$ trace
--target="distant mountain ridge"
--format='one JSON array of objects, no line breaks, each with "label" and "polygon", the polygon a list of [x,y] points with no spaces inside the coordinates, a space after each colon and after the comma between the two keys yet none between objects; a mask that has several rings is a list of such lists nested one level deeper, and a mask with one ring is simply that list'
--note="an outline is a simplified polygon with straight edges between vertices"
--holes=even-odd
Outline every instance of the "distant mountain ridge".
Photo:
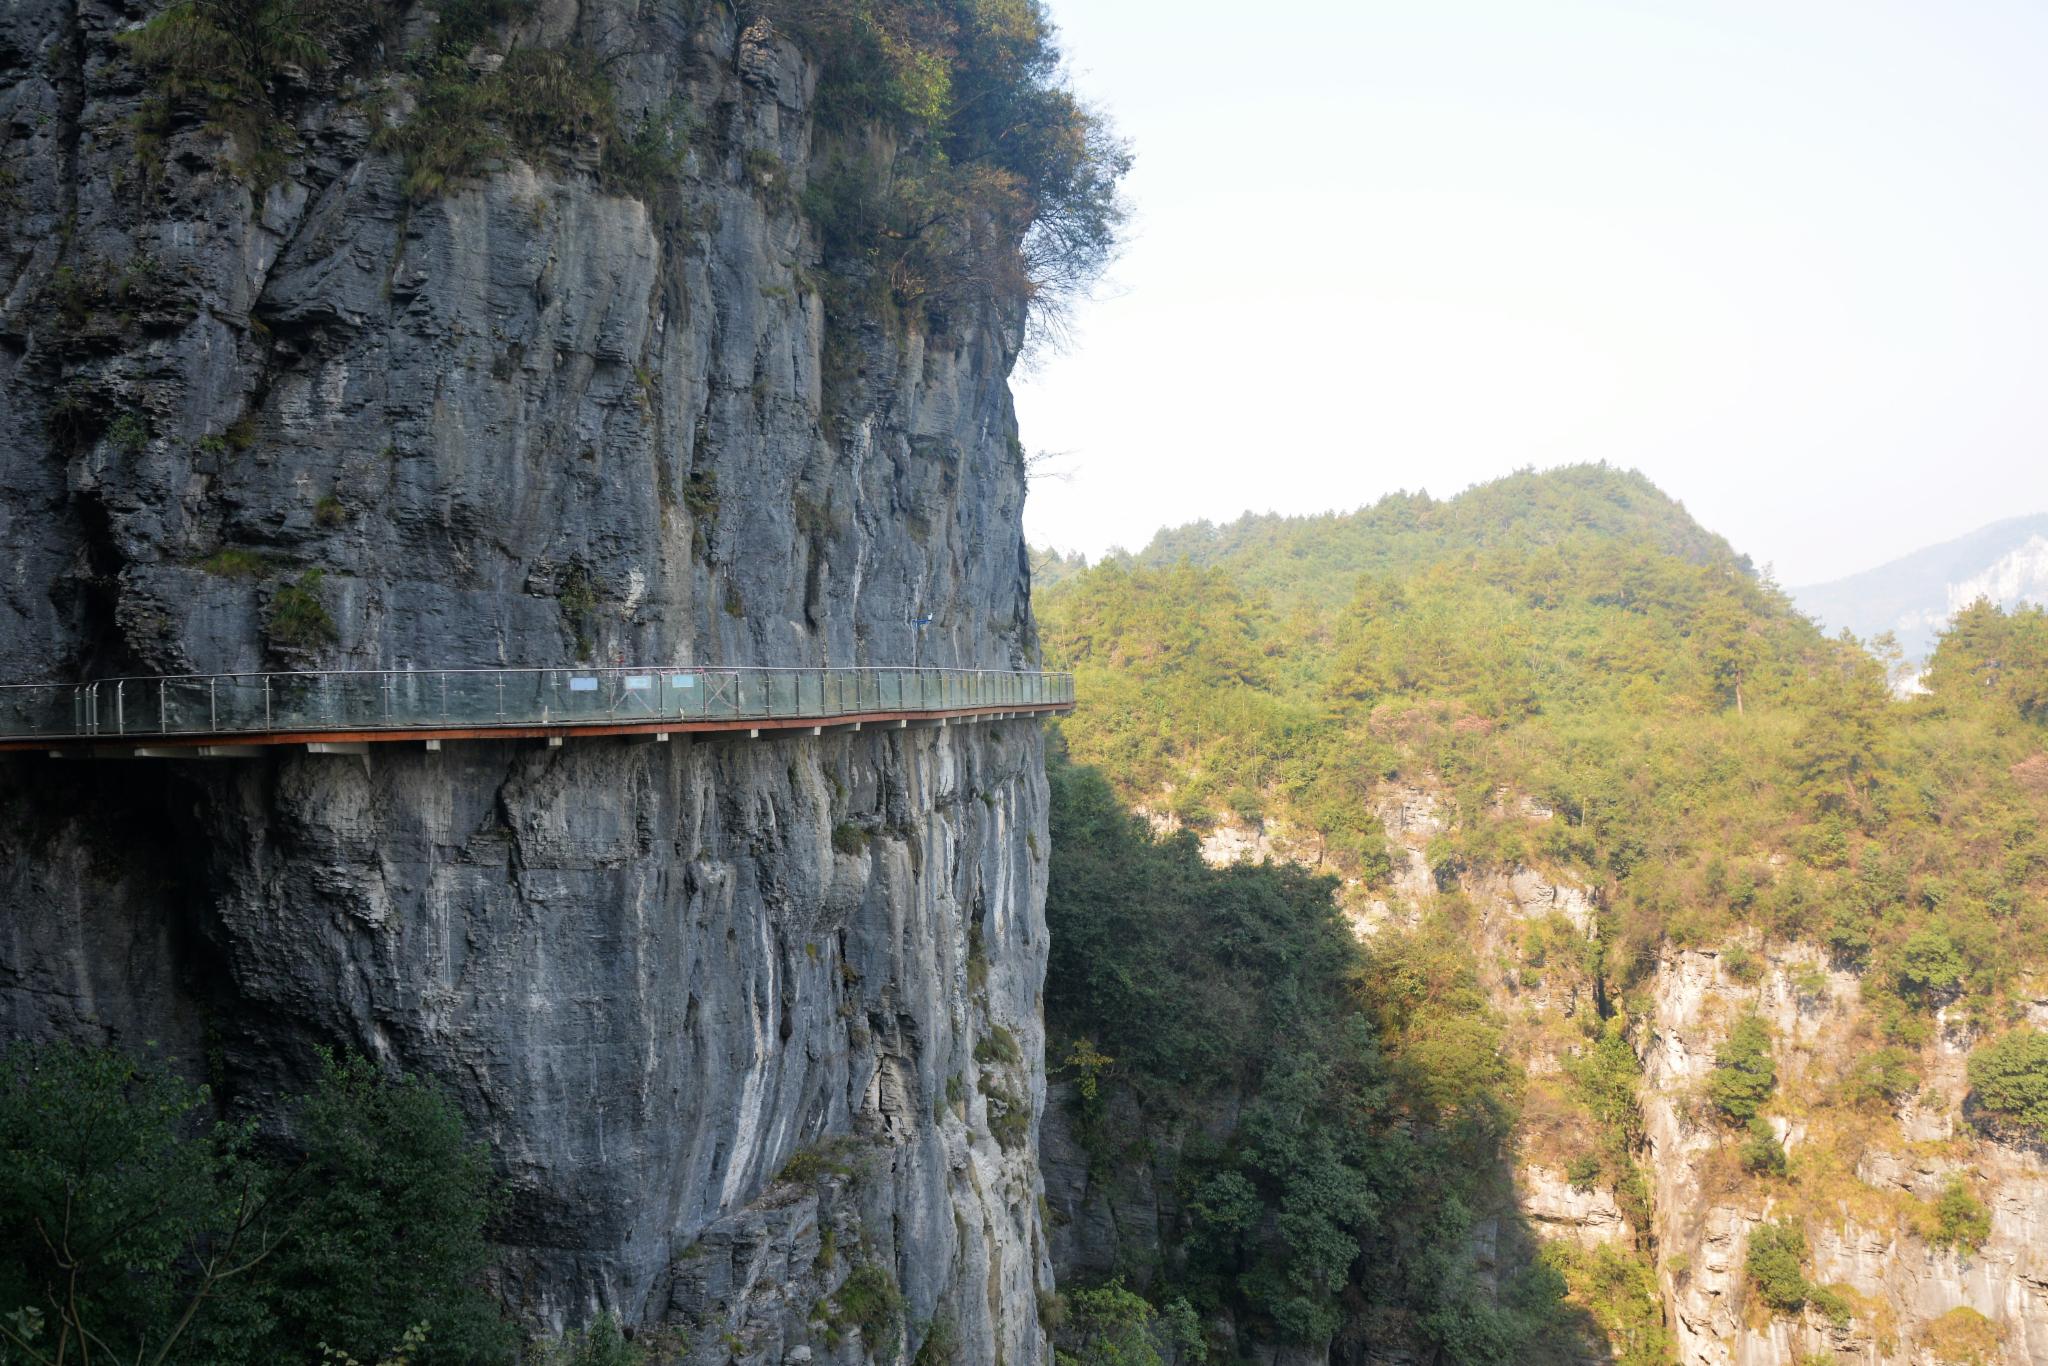
[{"label": "distant mountain ridge", "polygon": [[2048,513],[1999,521],[1950,541],[1928,547],[1869,570],[1831,582],[1788,590],[1796,605],[1830,632],[1846,628],[1865,639],[1893,631],[1909,658],[1925,658],[1953,614],[1981,597],[2005,609],[2024,603],[2048,604]]},{"label": "distant mountain ridge", "polygon": [[1142,551],[1106,558],[1157,569],[1185,561],[1197,568],[1222,568],[1244,587],[1270,595],[1276,604],[1333,603],[1349,596],[1361,574],[1404,574],[1431,563],[1470,560],[1473,556],[1585,549],[1595,544],[1624,545],[1665,553],[1694,564],[1723,563],[1744,576],[1753,575],[1753,564],[1639,472],[1598,463],[1519,471],[1438,500],[1425,492],[1391,494],[1353,511],[1297,516],[1249,513],[1224,524],[1200,521],[1159,531]]}]

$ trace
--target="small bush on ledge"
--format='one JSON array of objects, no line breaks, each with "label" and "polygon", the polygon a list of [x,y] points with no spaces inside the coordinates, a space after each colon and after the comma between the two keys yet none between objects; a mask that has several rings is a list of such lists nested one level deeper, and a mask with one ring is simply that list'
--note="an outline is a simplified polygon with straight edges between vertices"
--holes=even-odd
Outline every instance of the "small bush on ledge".
[{"label": "small bush on ledge", "polygon": [[321,597],[323,570],[311,569],[301,574],[297,580],[279,586],[272,601],[268,633],[273,644],[297,649],[313,649],[335,642],[339,637],[338,630]]}]

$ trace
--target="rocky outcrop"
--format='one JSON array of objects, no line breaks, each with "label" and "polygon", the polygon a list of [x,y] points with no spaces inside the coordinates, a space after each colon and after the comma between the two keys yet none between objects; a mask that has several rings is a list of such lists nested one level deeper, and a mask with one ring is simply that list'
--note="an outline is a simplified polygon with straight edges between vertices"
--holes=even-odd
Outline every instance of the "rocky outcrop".
[{"label": "rocky outcrop", "polygon": [[[1503,1270],[1493,1233],[1510,1224],[1535,1238],[1620,1253],[1652,1270],[1665,1323],[1682,1366],[1805,1366],[1820,1360],[1891,1366],[1948,1361],[2048,1364],[2048,1177],[2039,1151],[1990,1139],[1965,1118],[1966,1056],[1981,1040],[1963,1011],[1944,1008],[1914,1062],[1921,1083],[1889,1109],[1843,1103],[1843,1080],[1879,1040],[1856,974],[1833,966],[1822,949],[1796,944],[1665,950],[1638,996],[1629,1038],[1638,1057],[1646,1222],[1632,1217],[1609,1169],[1576,1180],[1568,1167],[1596,1122],[1565,1083],[1567,1071],[1614,1005],[1576,954],[1601,932],[1596,896],[1566,875],[1523,866],[1438,871],[1429,867],[1429,842],[1456,829],[1456,813],[1429,785],[1391,786],[1376,797],[1394,868],[1385,888],[1346,887],[1343,899],[1361,936],[1418,925],[1431,901],[1449,889],[1461,895],[1459,924],[1528,1082],[1513,1178],[1514,1204],[1475,1225],[1474,1261]],[[1751,1176],[1739,1161],[1744,1135],[1710,1113],[1703,1089],[1734,1021],[1755,1012],[1772,1036],[1778,1095],[1766,1112],[1792,1166],[1790,1179]],[[1055,1231],[1056,1263],[1109,1266],[1131,1254],[1132,1228],[1172,1215],[1169,1198],[1142,1181],[1097,1193],[1052,1144],[1049,1186],[1056,1210],[1075,1221]],[[1764,1222],[1795,1223],[1811,1250],[1804,1274],[1840,1297],[1842,1312],[1771,1313],[1747,1283],[1748,1241]],[[1935,1204],[1957,1178],[1989,1214],[1989,1233],[1977,1247],[1945,1246],[1932,1236]],[[1257,830],[1209,830],[1201,845],[1212,862],[1281,856],[1312,865],[1314,852]],[[1511,809],[1533,823],[1552,815],[1523,800]],[[2048,1005],[2036,1001],[2025,1013],[2039,1023]]]},{"label": "rocky outcrop", "polygon": [[[1962,1310],[1983,1316],[1999,1343],[2000,1361],[2048,1363],[2047,1175],[2038,1152],[1991,1141],[1963,1122],[1964,1060],[1978,1038],[1948,1013],[1920,1056],[1922,1084],[1889,1114],[1861,1124],[1824,1103],[1872,1034],[1854,974],[1829,970],[1819,950],[1793,945],[1762,954],[1753,981],[1731,976],[1723,953],[1673,951],[1657,964],[1644,1040],[1644,1107],[1655,1189],[1662,1271],[1683,1363],[1792,1366],[1808,1354],[1887,1366],[1933,1360],[1943,1318]],[[1734,1140],[1702,1114],[1700,1089],[1733,1020],[1752,1010],[1770,1026],[1783,1103],[1773,1125],[1797,1168],[1795,1182],[1745,1182],[1734,1160]],[[1814,1309],[1790,1318],[1759,1312],[1743,1281],[1749,1238],[1761,1223],[1789,1218],[1802,1225],[1812,1251],[1811,1280],[1847,1290],[1854,1316],[1838,1325]],[[1926,1234],[1925,1214],[1957,1175],[1990,1213],[1989,1236],[1975,1249],[1936,1246]]]},{"label": "rocky outcrop", "polygon": [[[993,305],[898,321],[824,312],[819,248],[798,204],[819,140],[810,60],[765,23],[743,28],[724,7],[545,0],[514,39],[593,52],[628,122],[665,118],[680,132],[680,171],[658,196],[608,190],[576,147],[543,163],[513,157],[431,199],[412,196],[376,132],[404,96],[391,64],[433,21],[428,4],[410,10],[393,50],[288,103],[292,153],[263,185],[233,132],[181,113],[144,143],[146,84],[120,39],[152,6],[115,0],[25,0],[0,17],[0,100],[13,130],[0,287],[0,678],[50,681],[116,671],[562,664],[580,657],[678,665],[1031,664],[1035,650],[1019,516],[1024,484],[1007,384],[1022,318]],[[1036,1174],[1046,798],[1035,722],[953,729],[672,745],[467,743],[440,751],[92,766],[0,759],[0,1015],[9,1031],[163,1047],[253,1113],[304,1081],[316,1044],[341,1042],[448,1086],[492,1145],[509,1188],[501,1288],[532,1323],[562,1326],[604,1309],[679,1333],[696,1361],[884,1360],[947,1332],[965,1361],[1042,1360],[1036,1296],[1049,1282]],[[905,1300],[895,1341],[871,1342],[835,1318],[832,1290],[861,1266],[886,1272]],[[280,620],[280,599],[297,593],[318,629]]]},{"label": "rocky outcrop", "polygon": [[[1943,1325],[1980,1316],[2000,1362],[2048,1364],[2047,1177],[2040,1152],[1997,1142],[1975,1131],[1964,1118],[1965,1060],[1979,1039],[1958,1010],[1944,1010],[1916,1062],[1922,1083],[1885,1114],[1840,1105],[1843,1078],[1878,1038],[1855,974],[1832,966],[1823,950],[1807,945],[1736,945],[1733,952],[1667,950],[1657,962],[1631,1035],[1638,1057],[1650,1228],[1633,1227],[1606,1176],[1578,1187],[1559,1164],[1589,1121],[1554,1085],[1570,1057],[1584,1047],[1597,985],[1556,947],[1598,936],[1598,908],[1590,892],[1562,875],[1519,867],[1458,873],[1480,972],[1530,1081],[1516,1180],[1518,1214],[1538,1237],[1627,1250],[1651,1258],[1679,1361],[1686,1366],[1802,1366],[1817,1359],[1894,1366],[1951,1359]],[[1708,1113],[1702,1090],[1734,1020],[1754,1011],[1768,1024],[1779,1078],[1772,1127],[1793,1165],[1793,1179],[1757,1179],[1743,1172],[1737,1153],[1744,1136]],[[1851,1317],[1838,1324],[1817,1308],[1775,1317],[1747,1286],[1748,1238],[1761,1223],[1793,1221],[1809,1240],[1811,1281],[1842,1293]],[[1416,901],[1435,892],[1420,879],[1425,844],[1448,828],[1446,813],[1426,788],[1389,791],[1379,805],[1397,863],[1392,897],[1366,901],[1361,926],[1411,922]],[[1990,1213],[1989,1236],[1972,1250],[1936,1245],[1928,1227],[1934,1204],[1958,1175]],[[1520,814],[1540,822],[1549,814],[1523,803]]]}]

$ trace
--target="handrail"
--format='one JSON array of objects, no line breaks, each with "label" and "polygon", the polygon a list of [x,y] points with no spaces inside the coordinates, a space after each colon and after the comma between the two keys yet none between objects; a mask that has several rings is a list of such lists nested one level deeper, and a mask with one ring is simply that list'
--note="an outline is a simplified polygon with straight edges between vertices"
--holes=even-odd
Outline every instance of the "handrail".
[{"label": "handrail", "polygon": [[1071,673],[888,666],[849,668],[643,666],[541,668],[359,669],[112,677],[81,684],[0,684],[0,740],[168,736],[248,735],[315,730],[333,732],[617,725],[623,723],[793,719],[1071,705],[1075,696]]}]

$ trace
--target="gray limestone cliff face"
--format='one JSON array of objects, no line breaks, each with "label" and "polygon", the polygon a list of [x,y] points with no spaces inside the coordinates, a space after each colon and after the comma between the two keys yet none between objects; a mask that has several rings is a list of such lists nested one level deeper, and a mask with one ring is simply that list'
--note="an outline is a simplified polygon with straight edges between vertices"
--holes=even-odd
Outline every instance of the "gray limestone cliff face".
[{"label": "gray limestone cliff face", "polygon": [[[232,138],[194,117],[139,146],[144,84],[118,37],[155,8],[106,0],[21,0],[0,14],[0,109],[10,133],[0,298],[0,679],[57,681],[124,671],[562,664],[583,656],[663,665],[1033,664],[1020,515],[1025,480],[1007,385],[1023,320],[991,306],[896,321],[824,316],[817,245],[797,205],[817,148],[815,70],[793,43],[720,7],[546,0],[515,38],[596,53],[628,118],[667,110],[690,130],[679,179],[659,204],[602,189],[578,148],[544,166],[514,158],[428,202],[408,201],[400,160],[375,146],[393,89],[376,66],[290,103],[297,150],[269,186],[253,191]],[[317,1044],[340,1041],[446,1085],[494,1148],[510,1190],[501,1288],[531,1322],[570,1324],[602,1308],[683,1333],[693,1360],[886,1360],[950,1331],[965,1361],[1040,1361],[1036,1295],[1051,1282],[1037,1211],[1046,796],[1035,722],[644,747],[597,739],[554,750],[486,741],[421,752],[89,766],[0,758],[0,1018],[9,1034],[75,1036],[208,1059],[227,1096],[252,1109],[304,1082]],[[831,1289],[868,1263],[894,1276],[906,1300],[900,1339],[876,1344],[832,1322]],[[294,593],[317,600],[332,633],[284,630],[279,609]]]}]

